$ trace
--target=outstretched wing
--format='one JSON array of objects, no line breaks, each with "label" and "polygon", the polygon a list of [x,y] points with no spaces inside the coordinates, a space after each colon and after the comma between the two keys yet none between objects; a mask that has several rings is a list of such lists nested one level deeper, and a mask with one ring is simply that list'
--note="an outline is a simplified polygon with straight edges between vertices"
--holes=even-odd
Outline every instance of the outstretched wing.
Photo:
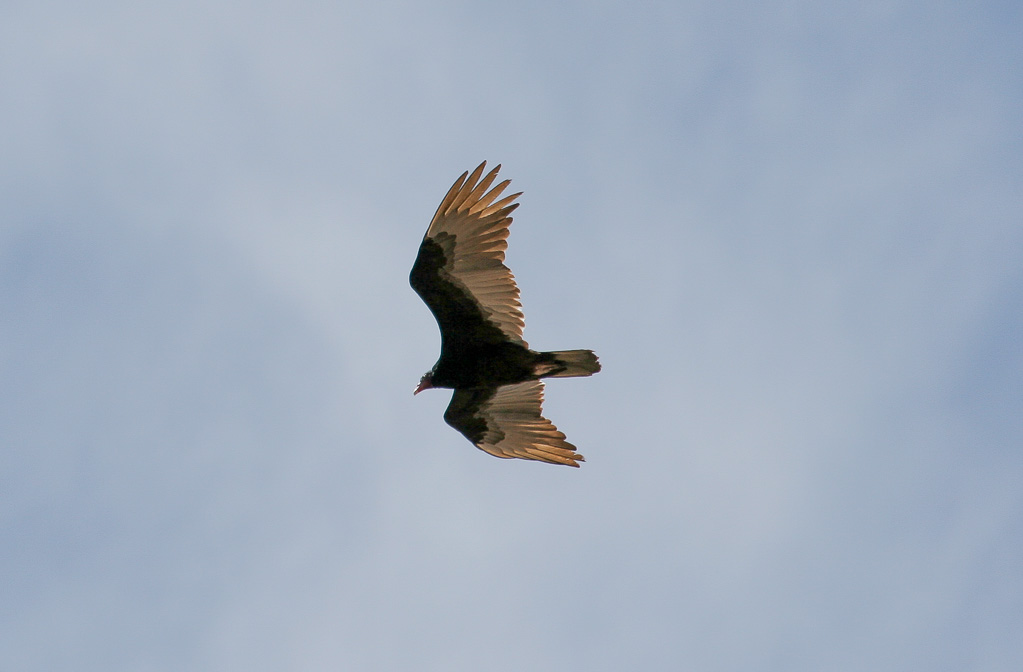
[{"label": "outstretched wing", "polygon": [[444,416],[445,421],[464,435],[480,449],[496,457],[528,459],[577,467],[584,458],[556,427],[542,415],[543,383],[536,380],[492,388],[456,389]]},{"label": "outstretched wing", "polygon": [[444,343],[456,346],[460,343],[493,343],[509,340],[528,347],[522,337],[524,322],[518,291],[512,272],[503,264],[511,220],[510,213],[519,205],[514,202],[519,193],[497,200],[511,181],[507,179],[488,191],[500,168],[500,164],[480,180],[487,162],[483,162],[471,174],[463,173],[450,189],[438,208],[425,235],[410,276],[410,284],[428,306],[437,320]]}]

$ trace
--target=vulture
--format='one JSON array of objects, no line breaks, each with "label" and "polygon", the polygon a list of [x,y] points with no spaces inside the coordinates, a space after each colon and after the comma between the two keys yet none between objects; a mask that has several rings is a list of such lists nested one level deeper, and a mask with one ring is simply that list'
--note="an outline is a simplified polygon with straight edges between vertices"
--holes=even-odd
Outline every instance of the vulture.
[{"label": "vulture", "polygon": [[515,201],[522,192],[499,198],[511,181],[506,179],[490,189],[501,168],[500,164],[480,179],[487,164],[483,162],[470,174],[466,171],[455,181],[440,204],[426,232],[410,275],[410,284],[437,319],[443,343],[438,361],[421,379],[413,394],[429,388],[449,388],[455,390],[444,414],[445,421],[483,451],[499,458],[517,458],[578,467],[583,457],[550,420],[542,416],[544,385],[542,378],[589,376],[601,370],[597,357],[591,350],[532,351],[523,337],[524,318],[514,277],[503,263]]}]

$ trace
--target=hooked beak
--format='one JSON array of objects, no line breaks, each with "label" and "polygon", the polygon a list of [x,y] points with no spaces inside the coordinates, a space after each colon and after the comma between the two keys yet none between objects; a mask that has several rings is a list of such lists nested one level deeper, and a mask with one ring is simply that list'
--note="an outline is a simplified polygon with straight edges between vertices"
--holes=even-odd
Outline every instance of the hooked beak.
[{"label": "hooked beak", "polygon": [[415,389],[413,394],[414,396],[424,390],[433,387],[428,380],[424,379],[425,380],[421,380],[417,387]]}]

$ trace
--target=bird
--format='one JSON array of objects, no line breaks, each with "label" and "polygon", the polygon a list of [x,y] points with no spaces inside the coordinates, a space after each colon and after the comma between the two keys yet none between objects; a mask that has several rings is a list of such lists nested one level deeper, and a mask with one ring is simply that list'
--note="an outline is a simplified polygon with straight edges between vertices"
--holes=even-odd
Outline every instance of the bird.
[{"label": "bird", "polygon": [[482,451],[499,458],[516,458],[577,467],[585,459],[542,412],[545,378],[590,376],[602,369],[597,356],[591,350],[533,351],[523,337],[524,319],[516,280],[504,262],[509,229],[520,192],[501,198],[511,180],[505,180],[491,188],[501,168],[499,164],[483,177],[486,160],[470,174],[467,170],[453,183],[435,213],[421,243],[410,276],[410,285],[434,314],[442,337],[441,354],[432,369],[423,375],[413,394],[432,388],[449,388],[454,390],[443,419]]}]

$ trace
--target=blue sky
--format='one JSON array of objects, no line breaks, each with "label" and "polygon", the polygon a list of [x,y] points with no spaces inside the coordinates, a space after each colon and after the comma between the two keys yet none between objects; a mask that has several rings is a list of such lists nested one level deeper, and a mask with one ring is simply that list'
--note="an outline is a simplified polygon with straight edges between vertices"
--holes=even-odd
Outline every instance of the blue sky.
[{"label": "blue sky", "polygon": [[[118,3],[5,3],[0,16],[0,669],[25,670],[445,669],[450,670],[1021,670],[1023,661],[1023,233],[1023,21],[1015,3],[458,3]],[[447,393],[410,394],[440,348],[435,323],[406,280],[428,220],[454,177],[486,158],[523,192],[507,259],[521,286],[530,344],[541,349],[594,348],[605,368],[597,377],[550,383],[545,411],[589,460],[580,470],[487,457],[442,422]]]}]

